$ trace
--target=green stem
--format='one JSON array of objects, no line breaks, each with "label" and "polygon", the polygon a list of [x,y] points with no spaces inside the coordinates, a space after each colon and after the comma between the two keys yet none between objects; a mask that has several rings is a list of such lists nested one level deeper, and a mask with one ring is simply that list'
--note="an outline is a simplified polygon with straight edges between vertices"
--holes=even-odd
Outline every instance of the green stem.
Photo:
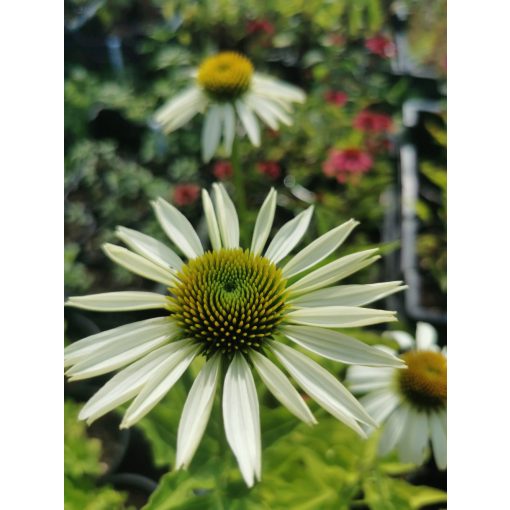
[{"label": "green stem", "polygon": [[239,154],[239,146],[238,139],[235,137],[233,144],[231,157],[231,161],[233,169],[235,187],[237,202],[237,208],[241,227],[246,219],[246,212],[247,208],[246,197],[246,192],[243,172],[241,166]]}]

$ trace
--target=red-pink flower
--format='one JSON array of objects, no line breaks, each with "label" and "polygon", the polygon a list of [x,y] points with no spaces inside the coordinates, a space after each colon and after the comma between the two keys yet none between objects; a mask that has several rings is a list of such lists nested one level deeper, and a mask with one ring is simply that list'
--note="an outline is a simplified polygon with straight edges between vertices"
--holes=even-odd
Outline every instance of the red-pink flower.
[{"label": "red-pink flower", "polygon": [[173,203],[178,206],[184,206],[189,205],[195,202],[198,198],[200,194],[200,186],[193,184],[179,184],[175,186],[173,193]]},{"label": "red-pink flower", "polygon": [[324,95],[325,99],[327,102],[341,107],[345,105],[348,99],[348,95],[345,92],[337,90],[327,90]]},{"label": "red-pink flower", "polygon": [[357,148],[342,149],[344,150],[334,149],[329,150],[328,158],[323,165],[323,171],[326,176],[336,178],[339,183],[344,183],[348,180],[354,182],[359,179],[359,175],[367,172],[371,169],[373,162],[371,155]]},{"label": "red-pink flower", "polygon": [[272,180],[276,180],[280,177],[281,173],[281,169],[278,163],[274,161],[268,161],[264,162],[258,162],[257,167],[258,172],[265,175]]},{"label": "red-pink flower", "polygon": [[392,127],[392,118],[388,115],[367,110],[360,111],[355,118],[353,124],[355,129],[370,133],[385,133],[390,131]]},{"label": "red-pink flower", "polygon": [[214,176],[219,180],[226,180],[232,177],[233,171],[231,163],[227,161],[216,161],[212,171]]},{"label": "red-pink flower", "polygon": [[246,25],[246,30],[249,34],[264,33],[268,35],[273,35],[275,31],[274,25],[264,18],[260,20],[249,20]]},{"label": "red-pink flower", "polygon": [[379,35],[372,37],[365,40],[365,46],[370,52],[379,56],[383,58],[389,58],[395,56],[395,45],[391,39],[383,35]]}]

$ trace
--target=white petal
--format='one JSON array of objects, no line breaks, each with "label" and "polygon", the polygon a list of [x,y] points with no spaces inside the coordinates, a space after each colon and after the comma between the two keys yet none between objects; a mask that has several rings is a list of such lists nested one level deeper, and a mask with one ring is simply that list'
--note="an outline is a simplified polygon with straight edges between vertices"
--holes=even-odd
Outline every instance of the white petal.
[{"label": "white petal", "polygon": [[256,351],[252,351],[250,357],[254,366],[264,383],[274,396],[292,413],[298,418],[304,422],[310,425],[318,423],[303,399],[296,390],[282,371],[266,357]]},{"label": "white petal", "polygon": [[130,271],[146,278],[163,284],[167,286],[172,285],[175,280],[173,272],[169,269],[165,269],[159,265],[125,248],[108,243],[102,246],[105,254],[113,261]]},{"label": "white petal", "polygon": [[399,403],[399,397],[393,392],[386,389],[373,392],[361,398],[360,402],[377,424],[382,424],[387,417],[395,410]]},{"label": "white petal", "polygon": [[415,341],[412,336],[408,333],[403,331],[387,331],[384,335],[394,339],[402,350],[408,350],[415,346]]},{"label": "white petal", "polygon": [[278,123],[277,118],[267,107],[262,97],[251,94],[245,98],[246,104],[257,114],[262,121],[272,129],[276,131],[278,128]]},{"label": "white petal", "polygon": [[147,292],[125,291],[123,292],[112,292],[76,297],[71,297],[67,300],[66,305],[87,310],[104,311],[123,311],[152,309],[165,308],[168,303],[166,296],[157,293]]},{"label": "white petal", "polygon": [[420,412],[410,408],[407,417],[406,423],[400,439],[397,446],[399,457],[402,462],[408,462],[419,465],[423,462],[428,441],[428,420],[427,416],[424,412]]},{"label": "white petal", "polygon": [[447,468],[447,441],[446,418],[446,412],[442,411],[441,413],[429,413],[429,422],[430,434],[432,442],[432,447],[434,458],[437,466],[441,471]]},{"label": "white petal", "polygon": [[206,219],[211,246],[215,251],[220,250],[222,246],[219,228],[213,204],[207,191],[204,188],[202,191],[202,200],[203,208]]},{"label": "white petal", "polygon": [[157,201],[152,203],[158,220],[163,229],[168,236],[190,260],[203,254],[203,248],[197,234],[191,224],[183,214],[170,204],[160,197]]},{"label": "white petal", "polygon": [[233,143],[235,136],[235,129],[236,121],[235,112],[233,106],[229,103],[223,104],[223,115],[224,123],[223,136],[224,148],[227,156],[231,155]]},{"label": "white petal", "polygon": [[162,126],[165,132],[171,132],[184,124],[200,111],[203,104],[203,95],[199,88],[194,86],[187,89],[170,100],[157,111],[154,116],[154,121]]},{"label": "white petal", "polygon": [[344,327],[358,327],[380,323],[396,321],[395,312],[357,307],[330,306],[326,307],[322,307],[302,308],[294,310],[286,314],[286,320],[292,323],[312,326],[316,326],[329,328]]},{"label": "white petal", "polygon": [[204,162],[209,162],[216,150],[220,142],[223,112],[221,105],[213,105],[208,111],[206,115],[202,130],[201,146],[202,148],[202,158]]},{"label": "white petal", "polygon": [[259,211],[256,222],[253,234],[251,246],[251,252],[258,255],[262,252],[270,233],[272,226],[275,214],[277,194],[273,187],[272,187]]},{"label": "white petal", "polygon": [[237,112],[241,121],[252,144],[256,147],[260,146],[260,131],[258,123],[255,116],[250,108],[245,105],[242,100],[237,100],[235,104]]},{"label": "white petal", "polygon": [[166,360],[154,371],[152,376],[147,382],[127,410],[121,423],[120,428],[125,428],[130,427],[146,415],[166,394],[178,380],[193,360],[200,348],[199,346],[193,344],[189,344],[174,353],[170,354]]},{"label": "white petal", "polygon": [[144,335],[146,331],[150,334],[155,331],[159,334],[166,334],[171,335],[175,328],[175,324],[166,317],[158,317],[132,323],[98,333],[82,339],[66,347],[64,351],[64,366],[69,366],[85,359],[92,354],[116,342],[121,343],[127,338],[133,336]]},{"label": "white petal", "polygon": [[274,78],[255,73],[252,79],[253,85],[253,89],[256,91],[260,91],[268,95],[280,97],[289,101],[293,101],[301,103],[305,101],[306,97],[305,93],[299,88],[279,80],[274,79]]},{"label": "white petal", "polygon": [[327,288],[308,293],[291,300],[292,304],[298,306],[314,307],[323,306],[364,306],[399,291],[405,290],[408,286],[402,286],[399,280],[394,282],[388,282],[372,284],[354,285],[344,285]]},{"label": "white petal", "polygon": [[315,265],[326,257],[341,245],[352,231],[359,223],[351,219],[347,222],[339,226],[318,238],[297,254],[283,267],[282,271],[285,278],[289,278]]},{"label": "white petal", "polygon": [[437,332],[434,327],[427,323],[422,322],[418,322],[416,329],[416,346],[418,350],[436,350],[433,348],[437,347]]},{"label": "white petal", "polygon": [[310,206],[309,208],[299,214],[294,218],[281,227],[272,240],[265,253],[265,257],[269,258],[273,263],[277,263],[290,253],[290,252],[299,242],[305,233],[309,225],[313,211],[313,206]]},{"label": "white petal", "polygon": [[379,455],[385,455],[394,449],[400,439],[406,423],[409,410],[409,406],[400,406],[389,416],[381,436],[379,443]]},{"label": "white petal", "polygon": [[150,378],[157,367],[167,359],[170,354],[182,348],[189,341],[185,340],[169,344],[154,351],[118,373],[93,395],[80,412],[79,419],[86,420],[89,424],[113,409],[134,397],[141,389]]},{"label": "white petal", "polygon": [[250,368],[241,354],[236,354],[227,371],[224,382],[223,403],[223,417],[227,440],[237,460],[240,470],[247,485],[251,487],[256,479],[261,480],[261,449],[259,408],[256,390]]},{"label": "white petal", "polygon": [[226,248],[239,248],[239,221],[235,207],[227,192],[222,184],[214,184],[213,186],[215,205],[218,223],[223,245]]},{"label": "white petal", "polygon": [[183,264],[182,259],[174,252],[163,243],[149,236],[131,229],[119,226],[116,231],[116,235],[120,239],[134,251],[155,263],[160,265],[165,268],[169,267],[179,271]]},{"label": "white petal", "polygon": [[371,426],[376,426],[373,420],[348,390],[331,374],[305,355],[279,342],[271,342],[271,348],[278,359],[301,387],[328,412],[364,437],[366,435],[356,421],[357,420]]},{"label": "white petal", "polygon": [[177,438],[176,469],[182,468],[187,468],[200,442],[208,422],[212,408],[220,371],[221,359],[220,355],[215,355],[205,364],[199,373],[190,390],[183,409],[179,424]]},{"label": "white petal", "polygon": [[176,326],[173,327],[168,324],[159,324],[156,322],[146,327],[115,338],[115,340],[110,339],[107,343],[87,356],[85,359],[81,359],[77,362],[67,371],[66,375],[70,377],[70,380],[79,380],[104,374],[122,367],[126,365],[168,342],[177,334],[178,330]]},{"label": "white petal", "polygon": [[326,330],[322,328],[303,326],[286,325],[280,330],[284,335],[301,346],[315,353],[330,359],[344,363],[351,364],[400,367],[405,366],[404,362],[398,358],[381,350],[368,345],[354,338],[335,331]]},{"label": "white petal", "polygon": [[294,294],[303,294],[329,285],[346,277],[371,264],[380,258],[380,256],[371,256],[379,250],[371,249],[345,256],[320,268],[315,270],[302,278],[289,287],[289,291]]}]

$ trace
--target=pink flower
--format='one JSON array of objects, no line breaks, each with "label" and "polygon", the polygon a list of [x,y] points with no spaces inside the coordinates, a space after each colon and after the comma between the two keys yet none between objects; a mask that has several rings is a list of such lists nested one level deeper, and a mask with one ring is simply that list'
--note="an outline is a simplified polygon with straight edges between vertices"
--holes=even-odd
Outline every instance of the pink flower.
[{"label": "pink flower", "polygon": [[219,180],[226,180],[232,177],[233,171],[231,163],[227,161],[216,161],[212,171],[214,176]]},{"label": "pink flower", "polygon": [[274,161],[269,161],[265,162],[258,162],[257,167],[258,172],[265,175],[272,180],[276,180],[280,177],[281,173],[281,169],[278,163]]},{"label": "pink flower", "polygon": [[324,93],[325,100],[329,103],[336,105],[340,107],[345,105],[348,99],[348,95],[345,92],[336,90],[329,90]]},{"label": "pink flower", "polygon": [[358,113],[353,122],[354,128],[369,133],[386,133],[390,131],[392,126],[392,119],[389,115],[374,112],[367,110],[365,110]]},{"label": "pink flower", "polygon": [[274,25],[264,18],[260,20],[249,20],[246,25],[246,30],[249,34],[264,33],[268,35],[273,35],[275,31]]},{"label": "pink flower", "polygon": [[344,150],[332,149],[329,151],[328,158],[323,165],[323,171],[326,176],[331,177],[335,177],[339,183],[351,182],[354,183],[359,179],[360,174],[366,173],[371,169],[373,162],[371,155],[357,148],[342,149]]},{"label": "pink flower", "polygon": [[192,204],[197,200],[200,194],[200,186],[193,184],[179,184],[174,187],[172,202],[178,206],[184,206]]},{"label": "pink flower", "polygon": [[383,58],[392,58],[395,54],[395,45],[391,39],[383,35],[378,35],[365,40],[365,46],[370,52]]}]

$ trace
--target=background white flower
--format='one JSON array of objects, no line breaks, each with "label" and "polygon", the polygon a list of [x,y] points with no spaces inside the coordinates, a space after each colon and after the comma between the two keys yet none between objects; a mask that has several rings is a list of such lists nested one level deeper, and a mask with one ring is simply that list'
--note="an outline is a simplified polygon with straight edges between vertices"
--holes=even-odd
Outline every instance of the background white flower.
[{"label": "background white flower", "polygon": [[198,113],[205,113],[205,119],[202,130],[202,158],[207,163],[215,153],[222,139],[226,155],[230,156],[236,132],[236,124],[239,119],[253,146],[260,146],[260,129],[257,117],[273,130],[277,130],[280,122],[287,125],[291,125],[292,102],[302,103],[305,99],[305,93],[296,87],[270,77],[255,72],[252,63],[244,56],[238,53],[226,51],[204,59],[199,68],[191,72],[194,84],[170,100],[157,111],[154,117],[155,122],[161,126],[166,133],[174,131],[187,123]]},{"label": "background white flower", "polygon": [[394,312],[365,308],[367,304],[403,289],[400,281],[366,285],[332,285],[378,260],[377,249],[346,255],[319,268],[312,269],[340,246],[358,223],[351,219],[313,241],[291,258],[287,258],[306,232],[312,216],[312,206],[281,227],[266,247],[275,216],[276,192],[271,190],[259,211],[250,249],[239,248],[239,223],[235,207],[222,185],[214,185],[213,201],[204,189],[202,197],[212,251],[205,251],[197,234],[187,219],[175,208],[161,198],[153,203],[155,213],[164,231],[186,258],[186,262],[170,248],[156,239],[128,228],[118,227],[117,235],[129,248],[108,244],[104,248],[107,255],[115,262],[131,271],[168,287],[167,295],[149,292],[117,292],[69,298],[68,305],[89,310],[114,311],[161,309],[166,311],[164,316],[140,321],[96,334],[68,346],[65,351],[67,374],[71,380],[83,379],[122,369],[89,400],[80,413],[80,418],[91,422],[124,402],[132,400],[120,426],[129,427],[146,415],[167,393],[198,355],[205,362],[190,391],[183,410],[178,430],[176,468],[188,466],[206,428],[221,372],[222,359],[227,368],[224,380],[222,404],[226,435],[246,483],[250,486],[261,477],[261,452],[259,410],[252,368],[278,400],[300,419],[309,424],[316,422],[309,408],[284,373],[270,358],[279,361],[301,388],[327,411],[364,437],[360,424],[375,425],[374,421],[347,389],[332,375],[311,359],[287,344],[293,344],[329,359],[349,364],[402,367],[404,363],[392,354],[376,349],[332,328],[356,327],[395,320]]},{"label": "background white flower", "polygon": [[[437,332],[430,324],[418,322],[415,339],[404,331],[388,332],[406,352],[401,357],[407,364],[407,369],[397,371],[391,368],[349,367],[347,374],[350,389],[355,393],[368,393],[359,400],[378,424],[386,423],[378,445],[381,456],[396,448],[402,461],[419,465],[424,461],[430,439],[436,465],[441,469],[446,469],[447,465],[446,436],[447,432],[447,371],[446,348],[440,350],[437,344]],[[394,352],[389,348],[381,348],[389,352]]]}]

